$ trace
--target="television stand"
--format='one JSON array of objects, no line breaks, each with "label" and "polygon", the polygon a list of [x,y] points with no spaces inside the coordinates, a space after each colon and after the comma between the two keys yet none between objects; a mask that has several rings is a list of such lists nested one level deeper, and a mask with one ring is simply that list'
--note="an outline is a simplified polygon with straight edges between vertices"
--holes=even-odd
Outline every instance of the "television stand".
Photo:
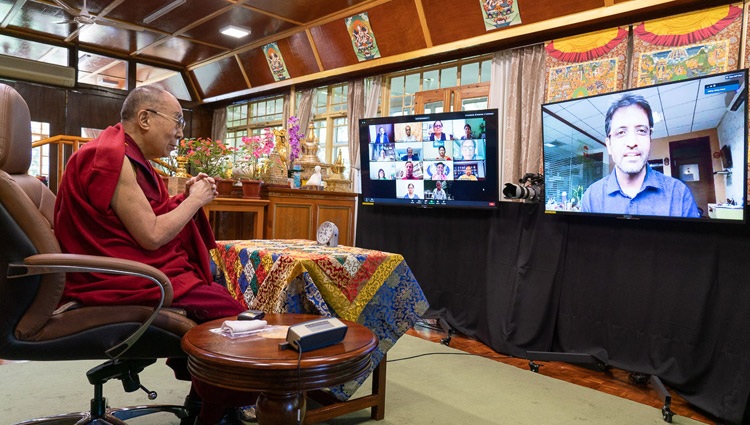
[{"label": "television stand", "polygon": [[658,395],[663,404],[661,411],[663,420],[668,423],[672,423],[672,419],[674,414],[671,410],[671,395],[659,377],[655,375],[649,375],[635,372],[631,372],[629,378],[632,385],[645,386],[650,383]]},{"label": "television stand", "polygon": [[439,311],[427,308],[429,309],[423,314],[418,323],[422,322],[422,325],[428,328],[436,330],[437,326],[441,330],[446,333],[445,337],[441,338],[440,343],[449,347],[452,337],[456,331],[447,321],[443,316],[442,310]]}]

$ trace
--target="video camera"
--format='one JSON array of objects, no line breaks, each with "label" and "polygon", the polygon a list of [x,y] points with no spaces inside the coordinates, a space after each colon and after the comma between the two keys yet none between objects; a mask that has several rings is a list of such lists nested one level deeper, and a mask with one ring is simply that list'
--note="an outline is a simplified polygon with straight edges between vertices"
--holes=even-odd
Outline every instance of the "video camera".
[{"label": "video camera", "polygon": [[532,202],[539,202],[544,200],[544,175],[537,173],[527,173],[519,180],[520,186],[512,183],[505,183],[505,186],[502,192],[506,199],[523,199]]}]

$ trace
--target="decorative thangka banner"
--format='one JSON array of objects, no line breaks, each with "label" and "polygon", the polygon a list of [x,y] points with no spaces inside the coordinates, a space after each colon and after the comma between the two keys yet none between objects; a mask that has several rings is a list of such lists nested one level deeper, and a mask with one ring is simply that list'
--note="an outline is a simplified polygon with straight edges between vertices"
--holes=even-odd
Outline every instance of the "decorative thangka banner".
[{"label": "decorative thangka banner", "polygon": [[276,42],[273,42],[263,46],[263,50],[271,72],[276,82],[277,81],[284,80],[290,78],[290,76],[288,72],[283,58]]},{"label": "decorative thangka banner", "polygon": [[350,36],[355,53],[359,61],[363,61],[381,57],[374,33],[370,25],[369,18],[367,12],[362,13],[352,16],[345,19],[346,26]]},{"label": "decorative thangka banner", "polygon": [[516,2],[513,0],[479,0],[485,25],[486,31],[518,24],[522,23]]},{"label": "decorative thangka banner", "polygon": [[736,69],[739,63],[740,45],[742,26],[742,9],[739,5],[732,4],[714,8],[641,23],[634,28],[633,64],[632,81],[633,86],[641,86],[705,75]]},{"label": "decorative thangka banner", "polygon": [[612,92],[621,89],[625,67],[624,60],[627,50],[627,39],[628,31],[624,28],[615,28],[573,37],[555,40],[546,44],[547,91],[546,102],[560,101],[585,96]]},{"label": "decorative thangka banner", "polygon": [[730,48],[728,39],[703,44],[676,47],[666,50],[658,50],[650,52],[643,52],[638,55],[638,69],[636,86],[646,86],[671,81],[728,71]]}]

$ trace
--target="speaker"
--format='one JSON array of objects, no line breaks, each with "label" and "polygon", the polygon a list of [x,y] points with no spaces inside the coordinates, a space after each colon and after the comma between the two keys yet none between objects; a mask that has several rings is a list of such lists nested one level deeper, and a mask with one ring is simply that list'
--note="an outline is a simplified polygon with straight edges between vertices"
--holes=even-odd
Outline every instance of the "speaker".
[{"label": "speaker", "polygon": [[321,348],[341,342],[347,333],[347,326],[337,318],[321,318],[297,324],[289,327],[286,339],[289,344],[295,349],[301,352],[305,352]]}]

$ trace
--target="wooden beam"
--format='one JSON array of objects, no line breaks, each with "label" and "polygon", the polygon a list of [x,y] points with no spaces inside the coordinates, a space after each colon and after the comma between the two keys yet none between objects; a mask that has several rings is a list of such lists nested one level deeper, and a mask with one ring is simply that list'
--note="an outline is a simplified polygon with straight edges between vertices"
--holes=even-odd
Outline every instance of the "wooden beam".
[{"label": "wooden beam", "polygon": [[305,33],[310,44],[319,71],[323,71],[324,69],[321,58],[311,32],[309,28],[305,29]]},{"label": "wooden beam", "polygon": [[415,0],[415,5],[417,9],[417,13],[427,47],[432,47],[433,45],[430,32],[427,24],[423,5],[421,0]]}]

